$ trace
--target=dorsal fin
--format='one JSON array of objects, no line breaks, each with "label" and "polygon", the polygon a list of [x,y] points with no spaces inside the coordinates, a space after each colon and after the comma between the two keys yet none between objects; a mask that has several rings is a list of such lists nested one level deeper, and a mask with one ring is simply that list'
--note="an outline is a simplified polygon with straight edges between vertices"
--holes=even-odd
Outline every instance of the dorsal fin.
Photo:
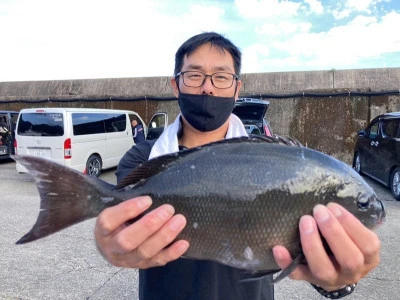
[{"label": "dorsal fin", "polygon": [[198,151],[203,148],[219,144],[232,144],[244,142],[257,143],[263,142],[283,144],[290,146],[303,146],[298,141],[289,137],[277,136],[273,137],[254,135],[249,137],[241,137],[226,139],[214,142],[197,147],[173,153],[160,156],[145,162],[137,166],[134,170],[121,180],[121,181],[116,187],[116,189],[120,189],[130,185],[135,185],[140,184],[144,180],[156,174],[173,165],[179,159],[193,152]]},{"label": "dorsal fin", "polygon": [[157,157],[148,161],[146,161],[137,166],[135,169],[122,179],[120,183],[119,182],[115,189],[120,189],[129,185],[138,184],[142,181],[156,174],[169,167],[173,162],[177,160],[180,152],[185,152],[185,150]]},{"label": "dorsal fin", "polygon": [[285,144],[283,145],[294,146],[303,147],[303,145],[297,140],[288,136],[284,136],[276,135],[274,137],[266,136],[255,135],[251,135],[250,138],[253,139],[257,139],[261,140],[265,142],[272,143]]}]

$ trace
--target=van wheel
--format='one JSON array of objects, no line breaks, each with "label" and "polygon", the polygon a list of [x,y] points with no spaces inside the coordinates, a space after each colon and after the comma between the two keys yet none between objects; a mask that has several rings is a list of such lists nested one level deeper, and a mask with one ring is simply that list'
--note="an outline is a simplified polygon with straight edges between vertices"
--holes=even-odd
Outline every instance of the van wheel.
[{"label": "van wheel", "polygon": [[100,175],[102,166],[101,158],[97,155],[91,155],[88,160],[86,164],[86,171],[87,175],[94,176],[98,177]]},{"label": "van wheel", "polygon": [[392,173],[391,175],[390,182],[390,186],[392,194],[396,200],[400,200],[400,168],[396,168]]}]

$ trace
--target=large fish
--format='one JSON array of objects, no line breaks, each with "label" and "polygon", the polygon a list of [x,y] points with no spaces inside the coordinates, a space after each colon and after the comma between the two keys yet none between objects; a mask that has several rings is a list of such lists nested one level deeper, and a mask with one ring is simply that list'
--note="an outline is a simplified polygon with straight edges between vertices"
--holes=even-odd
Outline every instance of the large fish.
[{"label": "large fish", "polygon": [[30,232],[23,236],[17,243],[21,244],[39,239],[69,226],[98,215],[104,209],[140,195],[149,195],[153,200],[152,209],[166,203],[173,205],[177,213],[183,214],[187,220],[187,225],[178,238],[188,240],[191,245],[184,256],[189,258],[211,260],[234,267],[252,271],[267,271],[274,272],[279,270],[272,253],[274,245],[284,245],[296,260],[282,277],[286,276],[303,258],[299,235],[298,221],[302,215],[311,214],[315,204],[338,203],[351,212],[368,228],[373,228],[384,220],[385,214],[384,208],[369,185],[349,166],[320,152],[271,138],[266,141],[249,138],[236,138],[210,144],[204,146],[159,157],[141,164],[116,187],[95,177],[90,177],[48,160],[29,156],[14,156],[15,160],[26,167],[35,179],[41,198],[41,210],[37,220]]}]

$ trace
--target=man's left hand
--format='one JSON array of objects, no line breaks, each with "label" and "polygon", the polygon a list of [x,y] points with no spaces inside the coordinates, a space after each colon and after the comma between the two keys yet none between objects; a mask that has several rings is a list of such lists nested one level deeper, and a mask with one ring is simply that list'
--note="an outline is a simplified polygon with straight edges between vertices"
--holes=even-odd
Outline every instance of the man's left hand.
[{"label": "man's left hand", "polygon": [[[326,206],[318,205],[313,209],[313,216],[303,216],[300,220],[299,224],[302,248],[307,261],[307,265],[300,265],[291,273],[289,277],[296,280],[304,280],[317,285],[328,291],[336,290],[341,288],[346,285],[356,283],[378,265],[380,260],[380,242],[376,234],[372,231],[364,226],[358,219],[340,205],[331,203]],[[280,268],[284,269],[291,263],[292,259],[287,249],[281,246],[276,246],[273,250],[275,258]],[[326,240],[333,254],[328,254],[323,245],[319,231]]]}]

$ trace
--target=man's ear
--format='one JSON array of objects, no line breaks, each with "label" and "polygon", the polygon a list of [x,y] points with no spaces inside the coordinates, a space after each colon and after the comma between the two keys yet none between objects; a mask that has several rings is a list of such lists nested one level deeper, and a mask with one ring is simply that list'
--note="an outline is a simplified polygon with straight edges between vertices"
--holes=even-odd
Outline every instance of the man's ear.
[{"label": "man's ear", "polygon": [[235,99],[236,101],[239,97],[239,94],[242,86],[242,82],[241,80],[237,80],[237,86],[236,90]]},{"label": "man's ear", "polygon": [[173,92],[176,98],[178,98],[179,94],[178,83],[175,78],[174,76],[173,78],[171,78],[170,82],[172,89]]}]

